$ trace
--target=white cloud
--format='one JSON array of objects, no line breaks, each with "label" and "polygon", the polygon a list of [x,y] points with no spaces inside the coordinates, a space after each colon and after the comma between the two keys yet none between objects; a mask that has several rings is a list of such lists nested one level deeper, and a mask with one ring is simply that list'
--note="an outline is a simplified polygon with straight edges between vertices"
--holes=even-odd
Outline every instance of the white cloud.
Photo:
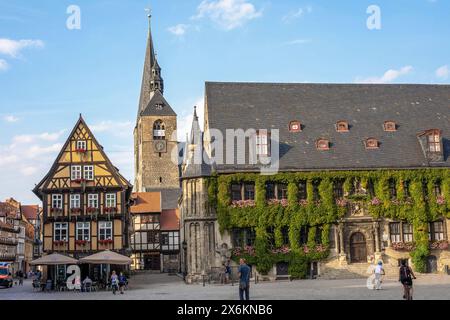
[{"label": "white cloud", "polygon": [[[190,110],[178,118],[177,129],[177,137],[179,142],[186,142],[186,134],[190,134],[192,125],[193,117],[193,107],[190,107],[185,110]],[[197,113],[199,120],[200,127],[203,131],[204,123],[204,98],[198,98],[194,105],[197,107]]]},{"label": "white cloud", "polygon": [[106,132],[111,134],[117,137],[132,136],[134,124],[130,121],[127,121],[121,122],[109,120],[104,120],[106,121],[101,121],[100,123],[94,124],[89,126],[92,132],[97,133],[102,133]]},{"label": "white cloud", "polygon": [[192,18],[199,19],[207,17],[222,28],[228,31],[240,27],[249,21],[258,18],[262,16],[262,10],[258,11],[253,4],[246,0],[203,0],[197,9],[197,15]]},{"label": "white cloud", "polygon": [[0,38],[0,54],[8,55],[9,56],[13,58],[15,58],[19,57],[22,50],[28,48],[43,48],[45,43],[41,40],[13,40],[4,38]]},{"label": "white cloud", "polygon": [[437,77],[445,80],[445,79],[449,78],[450,74],[450,69],[448,65],[444,65],[436,70],[436,75]]},{"label": "white cloud", "polygon": [[293,45],[297,45],[309,43],[312,41],[309,39],[297,39],[284,43],[284,45],[289,45],[289,46]]},{"label": "white cloud", "polygon": [[169,32],[170,32],[176,36],[183,36],[186,32],[189,27],[189,25],[183,24],[179,24],[175,26],[173,26],[168,28]]},{"label": "white cloud", "polygon": [[37,172],[38,170],[39,169],[33,166],[26,166],[28,167],[24,167],[19,171],[25,176],[31,176]]},{"label": "white cloud", "polygon": [[354,81],[358,83],[377,84],[390,83],[398,79],[399,77],[404,76],[409,74],[413,71],[413,67],[411,66],[405,66],[398,70],[391,69],[387,71],[380,77],[358,78]]},{"label": "white cloud", "polygon": [[13,144],[27,144],[32,143],[38,141],[56,141],[61,138],[61,137],[64,133],[67,130],[60,130],[59,132],[49,133],[47,132],[39,134],[30,134],[18,135],[13,137]]},{"label": "white cloud", "polygon": [[9,67],[8,63],[4,59],[0,59],[0,71],[6,71]]},{"label": "white cloud", "polygon": [[308,14],[312,13],[313,10],[311,6],[307,6],[306,8],[300,8],[296,10],[289,12],[287,15],[283,16],[282,20],[284,23],[288,23],[292,22],[292,21],[300,18],[306,14],[307,13]]},{"label": "white cloud", "polygon": [[20,119],[18,118],[13,115],[8,115],[4,117],[4,121],[11,123],[17,122]]}]

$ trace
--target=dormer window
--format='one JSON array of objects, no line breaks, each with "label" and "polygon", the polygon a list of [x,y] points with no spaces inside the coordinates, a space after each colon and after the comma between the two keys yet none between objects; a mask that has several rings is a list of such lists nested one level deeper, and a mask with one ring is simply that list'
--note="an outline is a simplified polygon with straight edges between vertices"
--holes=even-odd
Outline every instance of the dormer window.
[{"label": "dormer window", "polygon": [[269,145],[270,139],[270,134],[266,131],[268,130],[258,130],[256,137],[256,155],[259,156],[269,156],[270,144]]},{"label": "dormer window", "polygon": [[336,128],[337,132],[349,132],[349,125],[347,121],[340,121],[336,123]]},{"label": "dormer window", "polygon": [[316,143],[316,148],[320,151],[326,151],[330,149],[330,144],[329,140],[325,139],[318,139]]},{"label": "dormer window", "polygon": [[164,140],[165,138],[165,127],[164,123],[160,120],[158,120],[154,123],[153,130],[153,136],[154,140]]},{"label": "dormer window", "polygon": [[289,131],[292,132],[300,132],[302,131],[302,127],[300,122],[298,121],[291,121],[289,124]]},{"label": "dormer window", "polygon": [[377,139],[373,138],[368,138],[370,139],[365,140],[365,148],[368,149],[378,149],[379,147],[379,141]]},{"label": "dormer window", "polygon": [[164,108],[164,104],[160,103],[159,103],[155,104],[156,111],[157,110],[162,110]]},{"label": "dormer window", "polygon": [[384,131],[387,132],[393,132],[397,131],[397,126],[395,122],[393,121],[385,121],[384,126]]},{"label": "dormer window", "polygon": [[438,153],[441,152],[441,139],[440,130],[430,130],[427,134],[428,148],[429,152],[434,152]]}]

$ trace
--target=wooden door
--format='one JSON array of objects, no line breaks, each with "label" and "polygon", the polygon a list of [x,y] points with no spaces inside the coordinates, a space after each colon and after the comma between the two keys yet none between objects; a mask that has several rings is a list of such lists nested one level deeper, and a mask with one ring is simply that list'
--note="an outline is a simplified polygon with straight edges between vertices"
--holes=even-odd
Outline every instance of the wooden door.
[{"label": "wooden door", "polygon": [[352,235],[350,241],[350,248],[351,262],[354,263],[358,263],[367,262],[367,251],[366,240],[363,234],[359,232]]},{"label": "wooden door", "polygon": [[145,264],[144,268],[146,269],[144,270],[150,270],[159,271],[160,269],[160,255],[158,254],[156,255],[149,255],[145,256],[145,261],[144,259]]}]

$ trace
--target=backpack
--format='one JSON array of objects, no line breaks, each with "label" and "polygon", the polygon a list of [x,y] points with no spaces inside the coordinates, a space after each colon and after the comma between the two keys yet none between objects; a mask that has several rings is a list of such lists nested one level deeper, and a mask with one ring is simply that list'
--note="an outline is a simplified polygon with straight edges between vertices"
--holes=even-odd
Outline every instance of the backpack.
[{"label": "backpack", "polygon": [[409,267],[405,266],[402,266],[400,269],[400,278],[401,282],[408,282],[412,280],[411,273]]}]

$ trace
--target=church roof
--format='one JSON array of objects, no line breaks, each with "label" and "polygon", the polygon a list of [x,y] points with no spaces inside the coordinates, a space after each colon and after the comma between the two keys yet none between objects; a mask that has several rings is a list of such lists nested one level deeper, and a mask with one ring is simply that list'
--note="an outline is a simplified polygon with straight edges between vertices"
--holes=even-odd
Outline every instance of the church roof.
[{"label": "church roof", "polygon": [[149,102],[145,108],[141,111],[140,116],[176,116],[176,114],[164,97],[161,93],[160,91],[156,91],[151,94],[151,97],[149,101]]},{"label": "church roof", "polygon": [[[223,83],[207,82],[206,89],[208,127],[221,130],[224,136],[227,129],[279,129],[280,139],[280,171],[314,170],[325,170],[403,168],[450,167],[450,85],[382,85],[360,84],[286,84],[264,83]],[[418,140],[418,134],[430,129],[438,129],[442,132],[444,152],[443,161],[434,163],[428,161]],[[254,165],[225,164],[216,166],[218,172],[254,171],[258,168]],[[329,140],[331,146],[329,151],[317,150],[316,141],[321,138]],[[364,143],[369,137],[379,140],[379,148],[369,150],[365,148]],[[342,120],[348,121],[350,128],[346,133],[337,132],[335,124]],[[394,121],[398,127],[395,132],[386,132],[383,126],[386,121]],[[292,121],[299,121],[303,129],[299,132],[290,132],[289,127]]]}]

